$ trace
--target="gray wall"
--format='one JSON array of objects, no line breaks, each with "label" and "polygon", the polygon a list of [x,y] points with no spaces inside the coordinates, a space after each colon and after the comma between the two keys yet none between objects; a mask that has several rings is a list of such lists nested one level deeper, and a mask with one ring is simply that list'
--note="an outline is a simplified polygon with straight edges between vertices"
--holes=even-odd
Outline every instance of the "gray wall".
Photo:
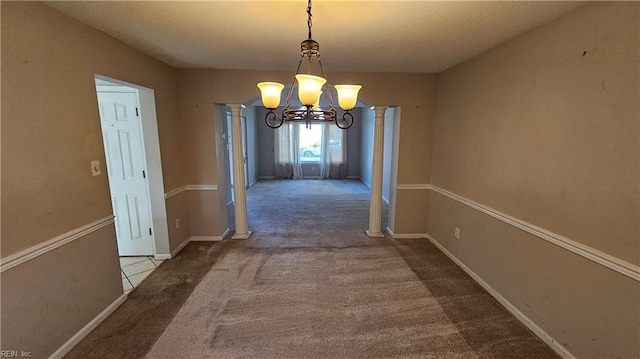
[{"label": "gray wall", "polygon": [[360,158],[361,143],[362,112],[363,108],[355,108],[351,111],[354,116],[354,123],[347,131],[347,161],[346,174],[347,178],[360,178],[361,156]]},{"label": "gray wall", "polygon": [[384,126],[384,136],[383,159],[383,186],[382,191],[383,199],[389,204],[390,194],[390,190],[392,162],[393,133],[395,112],[394,108],[388,108],[385,113]]},{"label": "gray wall", "polygon": [[229,116],[229,111],[228,107],[220,105],[216,105],[216,110],[224,120],[216,122],[216,126],[219,126],[221,133],[221,140],[223,140],[224,166],[223,178],[225,181],[226,186],[225,187],[225,204],[232,202],[232,189],[230,185],[232,172],[231,171],[231,163],[229,157],[229,152],[231,145],[228,135],[229,131],[228,125],[227,116]]},{"label": "gray wall", "polygon": [[[274,165],[274,130],[268,127],[264,121],[264,117],[267,112],[263,107],[255,106],[256,111],[257,143],[256,147],[258,162],[257,166],[259,178],[272,178],[275,176]],[[347,177],[351,177],[360,178],[361,159],[360,156],[361,146],[360,142],[361,132],[361,122],[363,119],[361,113],[367,112],[360,108],[356,108],[353,112],[354,118],[354,124],[347,130]],[[320,169],[318,163],[302,163],[304,178],[318,178],[320,174]],[[282,109],[278,108],[277,113],[280,114]]]},{"label": "gray wall", "polygon": [[268,111],[262,107],[256,107],[257,127],[257,142],[258,164],[258,178],[275,178],[274,153],[274,130],[268,127],[264,121],[264,117]]},{"label": "gray wall", "polygon": [[243,114],[246,118],[247,144],[247,163],[248,181],[247,186],[250,186],[257,181],[259,172],[259,159],[258,136],[259,116],[257,116],[257,107],[253,106],[249,106],[243,110]]},{"label": "gray wall", "polygon": [[374,124],[374,111],[370,109],[363,109],[361,113],[362,116],[360,148],[360,179],[369,187],[371,187],[371,174],[372,170],[373,148]]}]

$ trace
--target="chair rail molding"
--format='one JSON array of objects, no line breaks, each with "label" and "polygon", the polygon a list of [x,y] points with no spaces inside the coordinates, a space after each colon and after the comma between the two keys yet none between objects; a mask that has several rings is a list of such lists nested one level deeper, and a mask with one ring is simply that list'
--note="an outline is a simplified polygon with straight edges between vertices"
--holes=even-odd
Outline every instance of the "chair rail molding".
[{"label": "chair rail molding", "polygon": [[70,231],[61,235],[55,237],[45,242],[36,245],[1,259],[0,260],[0,273],[8,270],[69,243],[110,225],[114,223],[114,216],[111,215]]},{"label": "chair rail molding", "polygon": [[591,247],[577,242],[565,237],[506,214],[484,205],[431,184],[431,190],[467,206],[526,232],[572,252],[635,280],[640,282],[640,267]]},{"label": "chair rail molding", "polygon": [[218,186],[216,185],[186,185],[174,189],[165,193],[165,199],[168,199],[182,193],[182,192],[189,191],[197,191],[195,190],[204,191],[213,191],[218,190]]},{"label": "chair rail molding", "polygon": [[397,190],[429,190],[433,187],[429,184],[398,184],[396,187]]}]

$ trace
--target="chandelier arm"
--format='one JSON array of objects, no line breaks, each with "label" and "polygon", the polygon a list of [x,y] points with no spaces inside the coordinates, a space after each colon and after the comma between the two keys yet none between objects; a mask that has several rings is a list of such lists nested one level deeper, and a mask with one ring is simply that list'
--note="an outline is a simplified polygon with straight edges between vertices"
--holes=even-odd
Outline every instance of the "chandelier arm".
[{"label": "chandelier arm", "polygon": [[288,93],[285,105],[285,107],[288,107],[289,106],[294,87],[295,87],[295,83],[297,82],[295,75],[297,75],[299,71],[303,60],[303,56],[301,56],[295,73],[293,79],[291,86]]},{"label": "chandelier arm", "polygon": [[[325,83],[325,84],[329,99],[331,108],[335,107],[334,106],[334,104],[332,94],[328,85],[328,82]],[[317,56],[319,65],[323,78],[327,79],[319,54]]]},{"label": "chandelier arm", "polygon": [[[349,110],[345,110],[340,121],[337,117],[335,121],[337,127],[341,129],[345,130],[351,127],[353,123],[353,116],[350,112]],[[346,123],[346,126],[341,125],[341,123]]]},{"label": "chandelier arm", "polygon": [[265,122],[269,127],[274,129],[278,128],[282,126],[284,122],[284,118],[282,118],[278,119],[277,115],[274,110],[270,109],[265,116]]}]

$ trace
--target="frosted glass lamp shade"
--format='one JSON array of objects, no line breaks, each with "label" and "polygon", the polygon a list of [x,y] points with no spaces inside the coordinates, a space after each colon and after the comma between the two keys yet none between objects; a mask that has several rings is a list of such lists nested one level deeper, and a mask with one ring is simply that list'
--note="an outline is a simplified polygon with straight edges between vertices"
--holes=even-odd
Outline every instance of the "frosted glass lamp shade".
[{"label": "frosted glass lamp shade", "polygon": [[363,87],[360,85],[335,85],[336,90],[337,90],[339,106],[344,110],[350,110],[354,108],[357,102],[358,91]]},{"label": "frosted glass lamp shade", "polygon": [[298,93],[299,99],[303,105],[307,106],[311,106],[317,102],[320,96],[322,87],[326,82],[324,78],[312,75],[302,74],[298,74],[295,76],[298,83]]},{"label": "frosted glass lamp shade", "polygon": [[322,95],[322,91],[320,91],[320,94],[317,100],[313,105],[312,109],[315,111],[316,110],[320,107],[320,99]]},{"label": "frosted glass lamp shade", "polygon": [[260,89],[263,105],[264,107],[270,109],[274,109],[278,107],[280,103],[281,93],[285,85],[279,83],[273,82],[261,82],[256,85]]}]

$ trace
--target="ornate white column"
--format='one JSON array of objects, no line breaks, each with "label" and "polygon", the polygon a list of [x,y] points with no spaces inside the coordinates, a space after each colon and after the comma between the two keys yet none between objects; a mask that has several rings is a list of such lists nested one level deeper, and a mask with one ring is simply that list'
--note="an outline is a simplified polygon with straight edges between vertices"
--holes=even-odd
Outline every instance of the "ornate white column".
[{"label": "ornate white column", "polygon": [[243,140],[241,122],[241,112],[244,106],[239,104],[227,104],[231,111],[232,121],[232,136],[233,158],[233,172],[234,188],[235,210],[235,232],[231,239],[245,239],[249,238],[252,232],[248,230],[248,226],[246,202],[246,190],[244,166],[244,159]]},{"label": "ornate white column", "polygon": [[385,237],[381,230],[382,204],[382,187],[383,165],[384,126],[384,119],[387,106],[374,106],[375,116],[374,134],[373,155],[370,207],[369,228],[366,232],[367,236],[372,237]]}]

